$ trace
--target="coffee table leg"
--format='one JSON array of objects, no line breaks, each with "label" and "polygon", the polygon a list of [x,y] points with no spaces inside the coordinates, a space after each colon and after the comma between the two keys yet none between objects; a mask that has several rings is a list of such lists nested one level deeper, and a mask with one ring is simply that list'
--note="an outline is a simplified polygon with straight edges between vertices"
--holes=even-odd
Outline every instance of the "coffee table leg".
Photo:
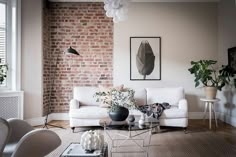
[{"label": "coffee table leg", "polygon": [[[104,138],[103,136],[104,140],[104,144],[106,140],[107,146],[107,150],[108,154],[107,152],[108,157],[110,157],[108,156],[112,157],[112,151],[111,153],[112,149],[108,142],[108,135],[110,139],[111,138],[109,134],[106,129],[106,122],[105,122],[103,127],[104,129]],[[106,136],[106,137],[105,138],[105,136]]]},{"label": "coffee table leg", "polygon": [[147,148],[146,155],[146,157],[150,156],[149,155],[149,149],[151,140],[152,132],[152,128],[150,128],[149,137]]}]

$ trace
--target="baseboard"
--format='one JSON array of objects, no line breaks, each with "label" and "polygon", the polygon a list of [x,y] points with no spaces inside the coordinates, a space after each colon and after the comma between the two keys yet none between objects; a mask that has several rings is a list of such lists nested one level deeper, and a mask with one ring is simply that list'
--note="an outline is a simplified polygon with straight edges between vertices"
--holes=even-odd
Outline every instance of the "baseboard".
[{"label": "baseboard", "polygon": [[218,118],[223,121],[235,127],[236,127],[236,117],[228,115],[229,114],[222,113],[218,113]]},{"label": "baseboard", "polygon": [[50,114],[51,121],[52,120],[69,120],[69,113],[54,113]]},{"label": "baseboard", "polygon": [[[189,119],[203,119],[204,115],[204,112],[191,112],[187,113],[189,114]],[[209,112],[206,112],[206,117],[204,118],[209,119]],[[219,114],[217,111],[216,114],[217,118],[219,118]],[[214,118],[212,114],[212,120]]]},{"label": "baseboard", "polygon": [[[48,122],[52,121],[53,120],[69,120],[69,114],[67,113],[52,113],[50,114],[49,114],[48,118]],[[28,119],[24,120],[27,121],[30,125],[35,126],[44,125],[45,121],[45,115],[44,117],[40,117]]]},{"label": "baseboard", "polygon": [[[188,113],[189,119],[202,119],[204,115],[204,112],[190,112]],[[206,114],[209,115],[208,111]],[[205,117],[208,118],[208,116]]]},{"label": "baseboard", "polygon": [[[220,119],[220,120],[229,124],[235,127],[236,127],[236,117],[231,116],[224,113],[217,112],[216,114],[218,119]],[[204,112],[189,112],[189,119],[202,119],[204,115]],[[209,116],[209,112],[207,112],[206,115],[207,115],[206,117],[207,119],[209,118],[208,114]]]},{"label": "baseboard", "polygon": [[[218,118],[223,121],[235,127],[236,127],[236,117],[234,117],[227,115],[226,114],[217,112],[217,118]],[[51,113],[48,118],[48,122],[52,121],[53,120],[69,120],[69,114],[67,113]],[[26,119],[27,122],[33,126],[43,125],[45,121],[45,117],[37,117],[39,118]],[[188,115],[189,115],[189,119],[202,119],[204,115],[204,112],[189,112]],[[207,114],[206,119],[208,119],[209,112],[205,113]]]},{"label": "baseboard", "polygon": [[35,126],[43,125],[45,121],[45,117],[36,117],[38,118],[25,119],[25,121],[27,121],[30,125]]}]

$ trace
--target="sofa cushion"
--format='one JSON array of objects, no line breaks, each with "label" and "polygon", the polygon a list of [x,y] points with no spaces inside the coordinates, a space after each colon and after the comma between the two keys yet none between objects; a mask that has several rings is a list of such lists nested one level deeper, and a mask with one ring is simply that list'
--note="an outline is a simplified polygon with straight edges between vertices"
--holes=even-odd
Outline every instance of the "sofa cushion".
[{"label": "sofa cushion", "polygon": [[98,92],[98,88],[96,87],[74,87],[73,98],[79,101],[80,105],[86,105],[99,106],[99,102],[96,102],[96,98],[94,96],[95,93]]},{"label": "sofa cushion", "polygon": [[69,115],[72,118],[89,119],[87,118],[94,119],[99,119],[108,117],[108,109],[106,108],[102,108],[98,106],[80,106],[80,108],[78,109],[74,109],[70,110]]},{"label": "sofa cushion", "polygon": [[147,95],[146,94],[146,89],[142,88],[144,89],[134,89],[135,93],[134,96],[134,100],[135,98],[136,104],[137,106],[141,106],[147,104],[146,99]]},{"label": "sofa cushion", "polygon": [[160,115],[160,119],[169,119],[182,118],[186,118],[188,116],[186,111],[179,109],[175,106],[171,106],[171,108],[169,109],[164,110],[161,116]]},{"label": "sofa cushion", "polygon": [[182,87],[178,87],[174,88],[174,87],[172,88],[147,88],[147,104],[160,103],[166,102],[170,104],[171,105],[177,105],[179,101],[180,100],[184,98],[184,89]]}]

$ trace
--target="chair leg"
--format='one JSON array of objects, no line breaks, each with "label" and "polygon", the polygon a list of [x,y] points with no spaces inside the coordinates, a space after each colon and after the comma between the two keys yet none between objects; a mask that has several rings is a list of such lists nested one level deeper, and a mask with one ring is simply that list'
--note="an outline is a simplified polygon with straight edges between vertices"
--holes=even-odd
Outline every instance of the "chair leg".
[{"label": "chair leg", "polygon": [[71,127],[73,134],[75,130],[75,127]]}]

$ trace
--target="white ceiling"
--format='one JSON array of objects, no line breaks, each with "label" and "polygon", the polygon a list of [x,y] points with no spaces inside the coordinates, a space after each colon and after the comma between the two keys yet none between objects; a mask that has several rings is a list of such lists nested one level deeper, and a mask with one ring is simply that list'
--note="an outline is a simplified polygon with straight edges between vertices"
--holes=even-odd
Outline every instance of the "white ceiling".
[{"label": "white ceiling", "polygon": [[[133,2],[218,2],[221,0],[130,0]],[[103,2],[103,0],[48,0],[51,2]]]}]

